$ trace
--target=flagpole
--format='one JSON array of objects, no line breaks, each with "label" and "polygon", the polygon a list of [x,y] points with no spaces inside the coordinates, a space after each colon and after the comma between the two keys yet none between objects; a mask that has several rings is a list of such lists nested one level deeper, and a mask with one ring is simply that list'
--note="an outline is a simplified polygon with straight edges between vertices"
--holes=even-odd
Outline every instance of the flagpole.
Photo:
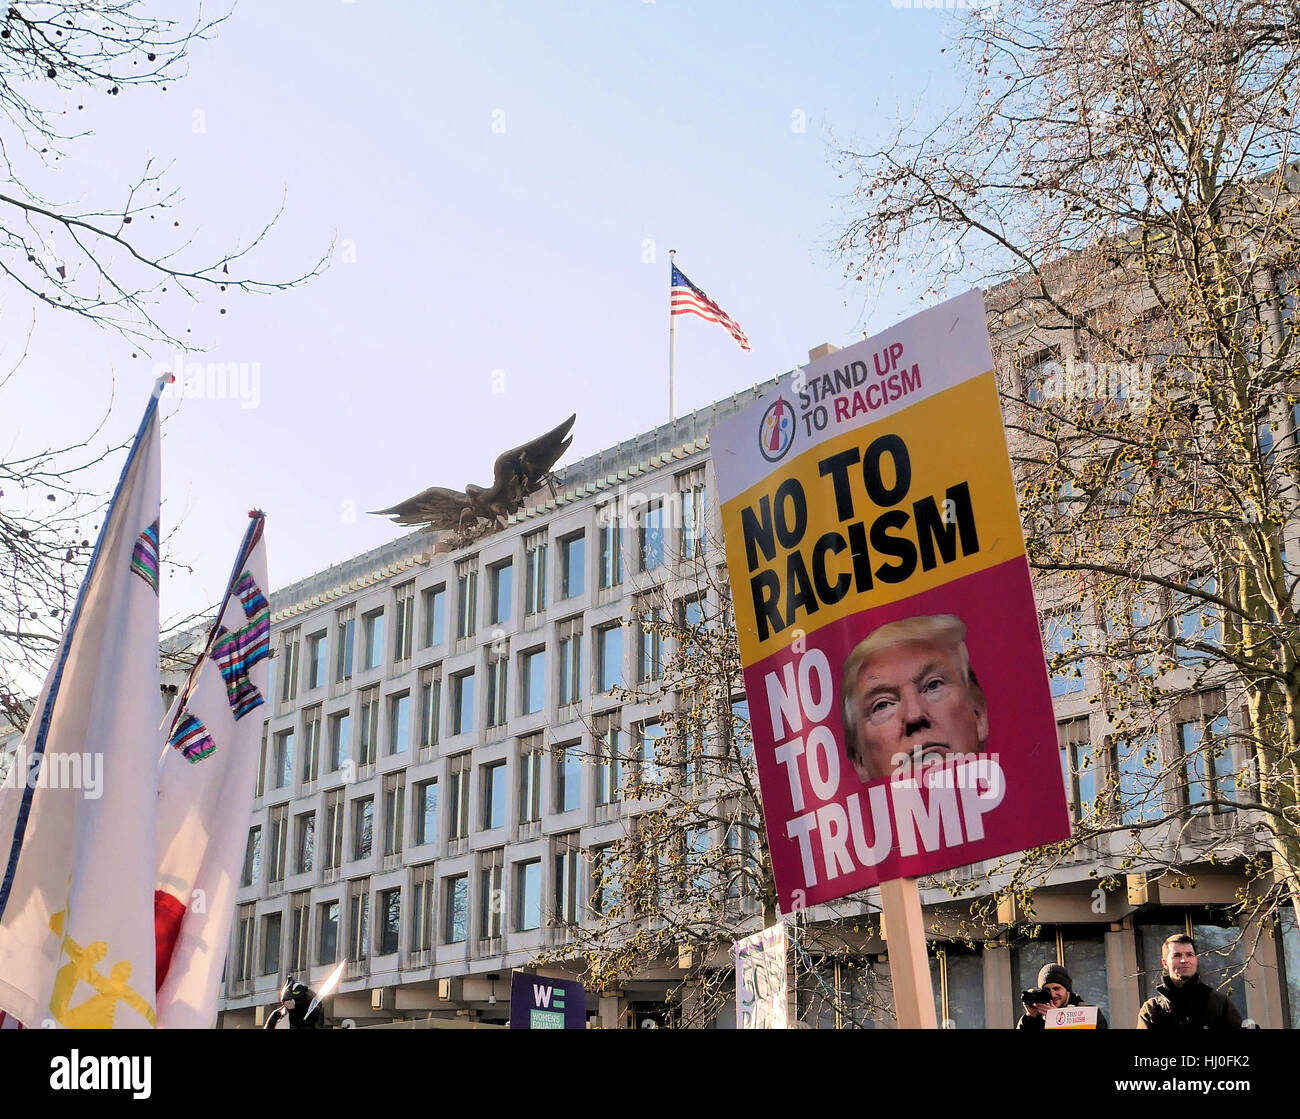
[{"label": "flagpole", "polygon": [[675,421],[674,361],[675,357],[675,316],[672,310],[672,277],[675,266],[675,250],[669,250],[670,260],[670,333],[668,379],[669,422]]}]

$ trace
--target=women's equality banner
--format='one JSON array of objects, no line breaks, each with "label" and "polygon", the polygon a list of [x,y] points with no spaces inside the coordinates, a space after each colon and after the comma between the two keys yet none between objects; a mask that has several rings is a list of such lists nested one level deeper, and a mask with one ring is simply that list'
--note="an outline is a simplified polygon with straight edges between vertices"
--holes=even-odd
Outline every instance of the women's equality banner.
[{"label": "women's equality banner", "polygon": [[718,424],[710,434],[762,802],[782,912],[826,902],[891,879],[918,877],[1069,837],[1070,830],[1051,695],[1001,415],[981,291],[972,291],[789,374],[772,394]]}]

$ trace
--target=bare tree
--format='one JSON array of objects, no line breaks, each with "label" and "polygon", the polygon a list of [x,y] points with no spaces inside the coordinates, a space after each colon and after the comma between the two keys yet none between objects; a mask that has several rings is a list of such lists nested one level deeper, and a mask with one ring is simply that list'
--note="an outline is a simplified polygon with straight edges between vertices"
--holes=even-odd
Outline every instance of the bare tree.
[{"label": "bare tree", "polygon": [[[162,86],[183,76],[189,48],[213,34],[227,15],[207,19],[198,5],[188,21],[157,13],[173,11],[136,0],[13,1],[0,16],[0,267],[0,286],[9,289],[8,308],[29,299],[34,307],[77,316],[138,344],[179,342],[162,309],[172,298],[193,301],[230,292],[266,293],[296,287],[321,272],[329,251],[304,273],[275,281],[243,272],[249,256],[263,242],[278,214],[241,246],[207,257],[195,253],[177,214],[180,192],[167,183],[166,168],[147,162],[136,181],[88,206],[72,206],[48,197],[41,184],[47,172],[68,161],[89,132],[73,124],[91,96],[115,99],[134,86]],[[21,723],[22,696],[44,672],[70,610],[105,505],[94,468],[123,448],[96,444],[103,423],[93,432],[54,448],[0,451],[0,580],[0,710]]]},{"label": "bare tree", "polygon": [[[589,719],[594,746],[586,762],[598,768],[597,787],[625,805],[626,828],[614,841],[589,853],[591,912],[568,926],[568,942],[537,962],[578,961],[588,986],[605,991],[637,978],[667,979],[675,1026],[710,1025],[734,994],[733,941],[780,920],[758,782],[729,587],[718,541],[700,539],[689,555],[676,557],[661,568],[671,574],[646,582],[624,631],[631,636],[635,680],[611,693],[622,704],[646,705],[647,721],[626,735],[619,716]],[[793,928],[793,975],[819,1017],[857,1025],[880,1011],[887,986],[869,965],[863,948],[869,938],[861,904],[850,902],[839,911],[826,906],[802,915]],[[552,914],[552,924],[566,924],[562,915]]]},{"label": "bare tree", "polygon": [[1153,868],[1188,874],[1213,862],[1231,862],[1253,880],[1240,899],[1245,911],[1266,915],[1287,898],[1300,908],[1300,620],[1298,616],[1300,461],[1297,451],[1297,276],[1300,269],[1300,176],[1295,163],[1300,105],[1300,5],[1293,0],[1005,0],[995,17],[963,21],[958,49],[973,78],[965,103],[929,132],[900,129],[885,148],[841,153],[856,184],[856,214],[839,242],[852,273],[877,277],[908,260],[941,292],[957,280],[984,282],[1031,563],[1037,569],[1057,693],[1090,690],[1106,730],[1105,744],[1071,751],[1076,839],[1021,861],[999,880],[1009,892],[1031,886],[1060,858],[1087,847],[1100,877]]}]

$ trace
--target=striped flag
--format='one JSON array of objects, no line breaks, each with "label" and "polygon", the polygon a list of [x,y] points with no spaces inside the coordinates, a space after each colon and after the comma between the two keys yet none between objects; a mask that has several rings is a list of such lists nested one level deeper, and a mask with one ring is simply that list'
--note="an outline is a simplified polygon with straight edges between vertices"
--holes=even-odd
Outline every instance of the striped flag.
[{"label": "striped flag", "polygon": [[227,589],[202,653],[183,686],[158,738],[158,786],[157,872],[153,902],[155,932],[159,1028],[211,1028],[215,1023],[219,989],[233,915],[252,802],[269,684],[270,620],[263,514],[255,511],[234,563]]},{"label": "striped flag", "polygon": [[0,795],[0,1009],[29,1027],[148,1028],[155,1024],[155,960],[152,912],[156,788],[156,728],[160,708],[158,568],[158,523],[160,504],[160,443],[157,403],[161,380],[149,403],[115,491],[58,651]]},{"label": "striped flag", "polygon": [[709,321],[721,324],[744,351],[748,352],[751,348],[748,340],[738,323],[723,311],[706,293],[691,282],[674,264],[671,270],[671,315],[693,314]]}]

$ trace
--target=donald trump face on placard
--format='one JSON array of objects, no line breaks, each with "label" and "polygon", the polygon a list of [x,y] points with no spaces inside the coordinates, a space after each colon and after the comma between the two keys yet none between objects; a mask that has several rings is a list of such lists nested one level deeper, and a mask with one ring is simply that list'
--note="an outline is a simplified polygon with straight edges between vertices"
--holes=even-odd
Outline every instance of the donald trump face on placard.
[{"label": "donald trump face on placard", "polygon": [[863,782],[884,778],[900,770],[916,771],[929,762],[951,755],[978,753],[985,748],[989,727],[986,700],[974,676],[965,642],[966,625],[953,614],[914,617],[882,625],[856,646],[844,663],[841,694],[846,755]]}]

